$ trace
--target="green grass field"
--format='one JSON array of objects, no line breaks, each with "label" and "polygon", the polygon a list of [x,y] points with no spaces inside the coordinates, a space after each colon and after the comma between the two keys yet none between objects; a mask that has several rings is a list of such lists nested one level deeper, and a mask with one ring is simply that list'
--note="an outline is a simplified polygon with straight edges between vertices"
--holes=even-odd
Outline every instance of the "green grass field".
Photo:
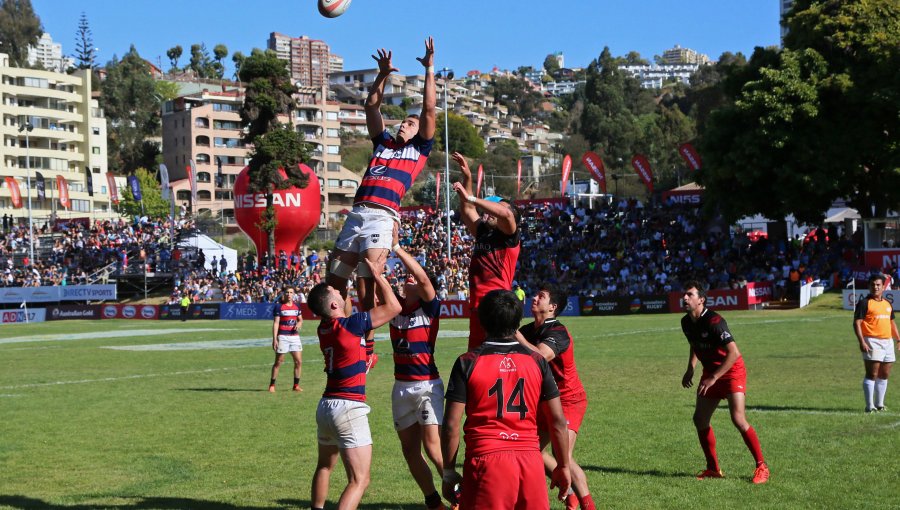
[{"label": "green grass field", "polygon": [[[283,366],[277,394],[266,393],[272,356],[268,343],[269,321],[70,321],[0,327],[0,509],[220,509],[309,508],[309,486],[316,456],[314,409],[324,385],[321,356],[315,344],[306,347],[301,395],[290,392],[291,362]],[[727,479],[698,481],[692,477],[704,464],[692,423],[693,392],[679,387],[688,352],[676,314],[597,318],[564,318],[574,335],[578,365],[591,402],[575,451],[597,502],[605,508],[899,508],[900,412],[864,415],[861,391],[862,365],[851,331],[851,313],[840,309],[837,295],[827,295],[803,311],[724,312],[748,367],[748,419],[756,428],[773,475],[768,485],[750,485],[753,461],[723,406],[714,418],[720,460]],[[388,342],[376,344],[381,361],[369,378],[370,421],[375,444],[372,478],[362,509],[424,509],[420,492],[408,474],[391,421],[389,395],[393,380]],[[464,320],[444,321],[438,348],[439,369],[447,376],[454,358],[465,349]],[[887,407],[900,410],[900,381],[888,391]],[[346,481],[339,467],[332,480],[331,505]],[[301,334],[311,335],[314,325],[306,323]]]}]

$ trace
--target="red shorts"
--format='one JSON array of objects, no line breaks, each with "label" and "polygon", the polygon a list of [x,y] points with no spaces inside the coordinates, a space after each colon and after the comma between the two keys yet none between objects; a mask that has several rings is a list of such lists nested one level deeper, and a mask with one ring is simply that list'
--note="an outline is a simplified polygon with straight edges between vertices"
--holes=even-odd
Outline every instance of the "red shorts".
[{"label": "red shorts", "polygon": [[473,307],[470,311],[470,315],[469,332],[470,330],[468,345],[468,350],[474,350],[482,344],[486,338],[486,333],[481,324],[477,313],[477,309]]},{"label": "red shorts", "polygon": [[[586,414],[587,402],[586,394],[569,401],[562,401],[561,404],[564,416],[566,417],[567,429],[578,432]],[[551,420],[550,416],[539,415],[538,420],[539,431],[546,434],[550,429],[549,425]]]},{"label": "red shorts", "polygon": [[[703,398],[726,399],[730,395],[734,393],[746,393],[747,384],[746,383],[746,371],[742,369],[738,370],[730,370],[711,387],[707,391]],[[701,378],[709,377],[712,374],[704,373]]]},{"label": "red shorts", "polygon": [[463,469],[463,479],[460,489],[461,495],[460,510],[549,510],[549,499],[541,452],[536,450],[530,451],[513,451],[496,452],[466,459]]}]

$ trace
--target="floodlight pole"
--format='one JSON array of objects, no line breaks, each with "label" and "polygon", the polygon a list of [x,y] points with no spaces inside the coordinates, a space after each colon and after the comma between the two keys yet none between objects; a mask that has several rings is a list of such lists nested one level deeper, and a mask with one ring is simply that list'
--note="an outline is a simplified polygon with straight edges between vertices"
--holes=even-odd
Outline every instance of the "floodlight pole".
[{"label": "floodlight pole", "polygon": [[33,129],[33,125],[30,121],[26,121],[26,123],[19,127],[19,133],[24,132],[26,140],[26,148],[25,152],[26,158],[26,185],[28,192],[28,216],[29,238],[29,257],[30,265],[34,266],[34,245],[35,241],[34,234],[32,212],[31,185],[30,172],[30,162],[29,151],[30,147],[29,134]]},{"label": "floodlight pole", "polygon": [[442,77],[444,81],[443,100],[443,105],[445,121],[444,137],[445,143],[445,177],[446,213],[447,231],[446,236],[447,244],[446,242],[448,264],[452,256],[451,249],[452,233],[450,203],[450,186],[449,163],[449,138],[448,105],[447,101],[448,93],[448,86],[449,82],[454,76],[453,70],[445,67],[438,71],[437,75]]}]

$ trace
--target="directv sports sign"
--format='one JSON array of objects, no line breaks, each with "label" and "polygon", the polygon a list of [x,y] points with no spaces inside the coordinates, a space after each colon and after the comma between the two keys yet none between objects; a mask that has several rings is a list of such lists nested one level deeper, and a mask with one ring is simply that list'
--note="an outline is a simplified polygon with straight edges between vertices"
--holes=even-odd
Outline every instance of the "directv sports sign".
[{"label": "directv sports sign", "polygon": [[69,285],[67,286],[14,287],[0,288],[0,303],[9,303],[20,304],[24,302],[29,304],[36,303],[48,303],[64,301],[108,301],[117,299],[116,285]]}]

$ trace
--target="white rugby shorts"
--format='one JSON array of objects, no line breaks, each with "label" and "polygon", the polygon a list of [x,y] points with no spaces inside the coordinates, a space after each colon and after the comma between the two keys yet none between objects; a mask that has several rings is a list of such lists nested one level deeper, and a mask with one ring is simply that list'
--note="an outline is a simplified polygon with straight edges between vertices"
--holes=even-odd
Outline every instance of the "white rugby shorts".
[{"label": "white rugby shorts", "polygon": [[444,386],[442,380],[439,378],[426,381],[395,381],[392,393],[392,412],[395,430],[403,430],[417,423],[421,425],[441,425],[443,420]]},{"label": "white rugby shorts", "polygon": [[275,353],[282,354],[293,352],[302,352],[303,349],[301,341],[299,336],[285,335],[277,335],[278,342],[278,346]]},{"label": "white rugby shorts", "polygon": [[383,249],[390,250],[393,242],[393,233],[394,223],[399,221],[398,215],[385,209],[356,205],[348,215],[345,223],[335,243],[335,248],[344,251],[354,253],[362,253],[369,249]]},{"label": "white rugby shorts", "polygon": [[894,339],[884,339],[869,337],[864,338],[869,347],[869,351],[861,353],[864,361],[876,361],[886,363],[891,363],[896,361]]},{"label": "white rugby shorts", "polygon": [[323,397],[320,401],[316,411],[317,433],[319,445],[334,446],[343,449],[361,447],[373,444],[367,417],[371,408],[365,403],[351,400],[328,398]]}]

